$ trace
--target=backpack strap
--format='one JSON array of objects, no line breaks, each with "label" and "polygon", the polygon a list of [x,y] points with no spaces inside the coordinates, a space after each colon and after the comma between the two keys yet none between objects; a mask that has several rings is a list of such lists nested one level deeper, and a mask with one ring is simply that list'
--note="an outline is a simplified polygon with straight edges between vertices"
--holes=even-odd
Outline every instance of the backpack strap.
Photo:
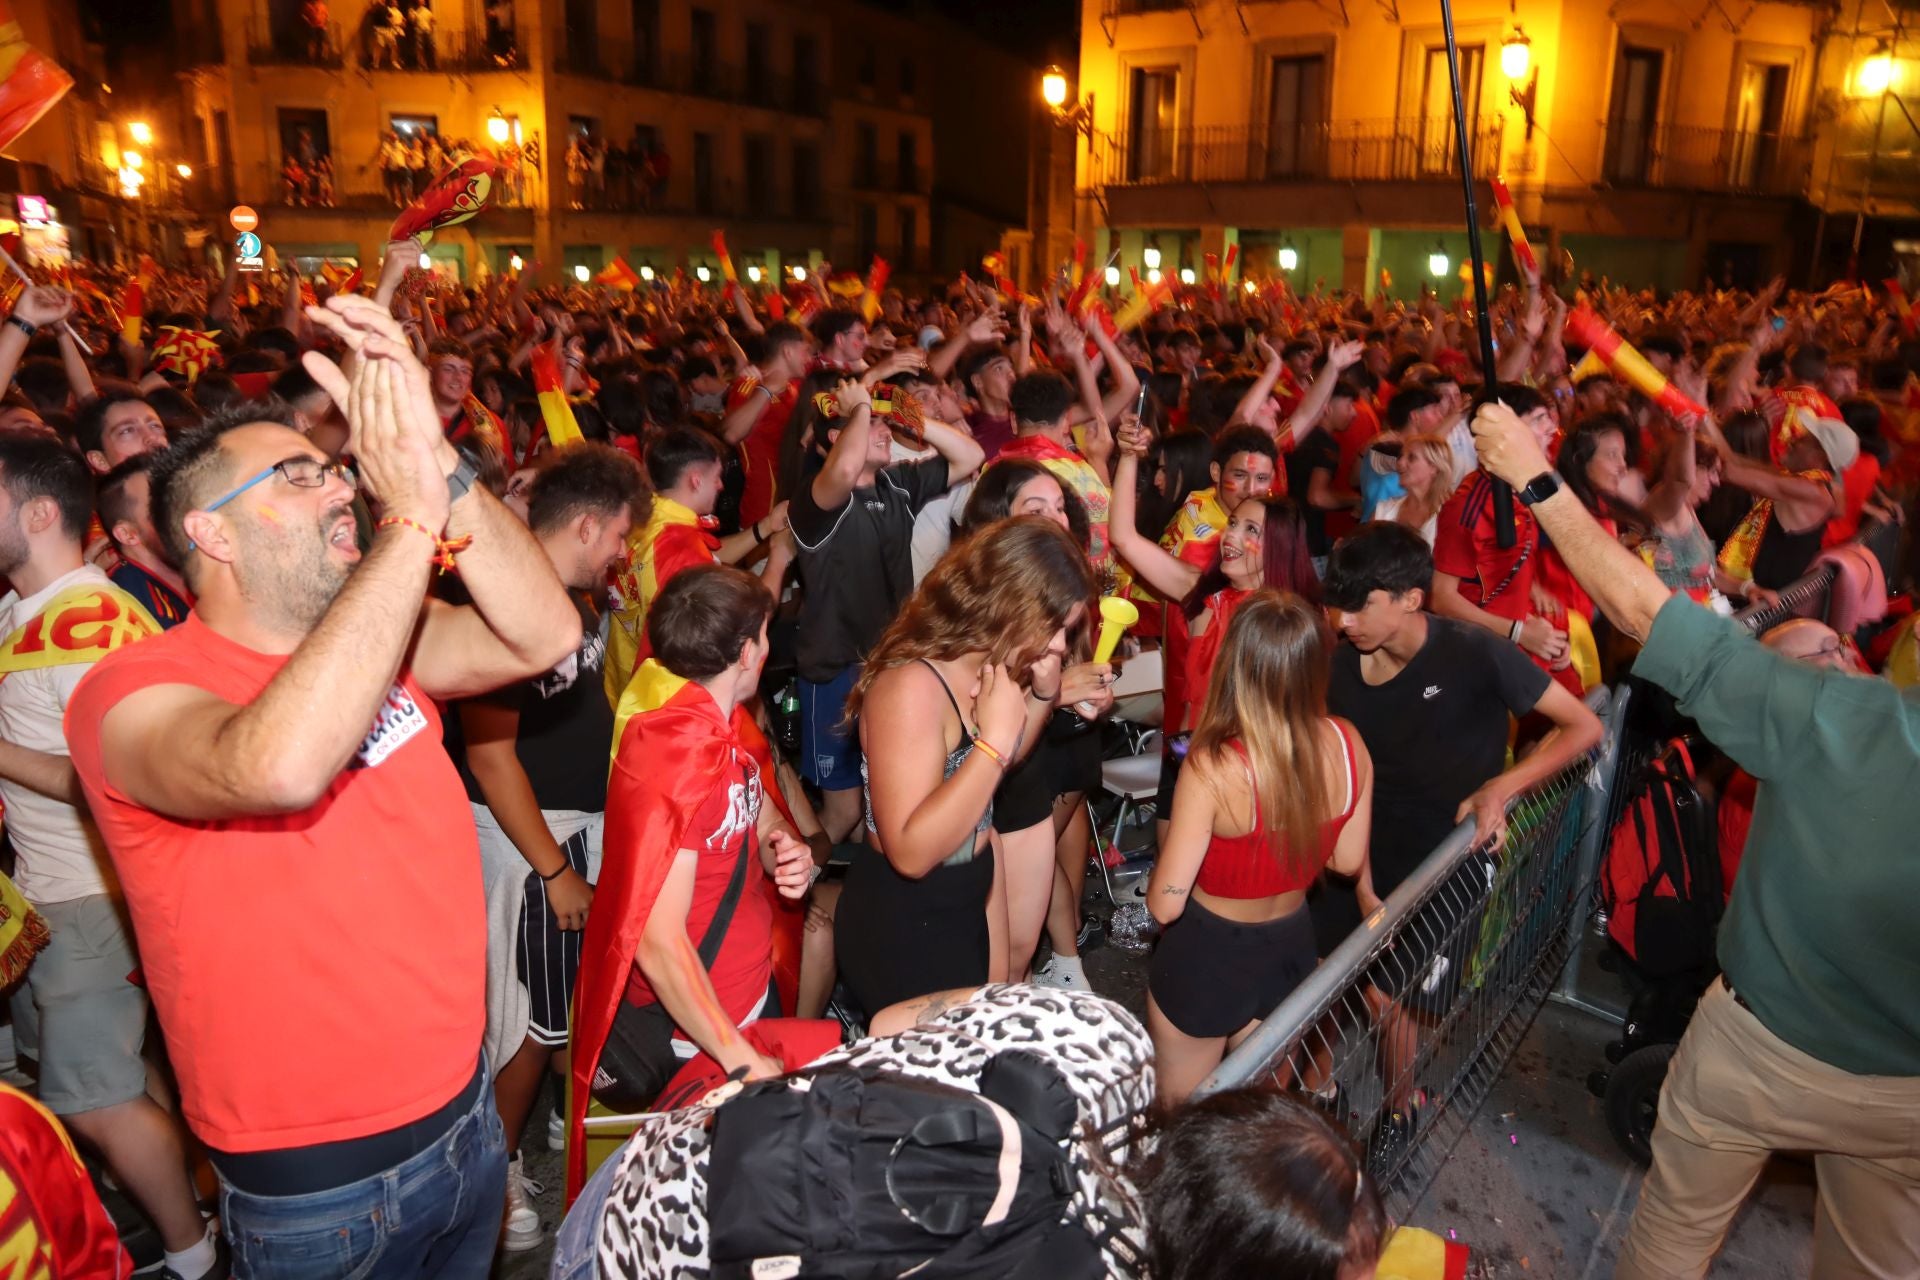
[{"label": "backpack strap", "polygon": [[[977,1093],[974,1097],[992,1118],[995,1127],[990,1131],[979,1109],[963,1106],[951,1107],[923,1118],[894,1144],[886,1165],[885,1180],[889,1198],[907,1219],[936,1236],[953,1237],[1000,1224],[1009,1215],[1018,1191],[1023,1145],[1020,1123],[1004,1107]],[[942,1196],[925,1205],[912,1205],[895,1184],[895,1164],[908,1145],[924,1147],[952,1146],[979,1141],[993,1131],[1000,1136],[996,1194],[984,1217],[975,1224],[964,1197]]]},{"label": "backpack strap", "polygon": [[717,959],[733,916],[738,906],[745,884],[752,832],[742,833],[736,861],[725,889],[698,947],[698,954],[704,969],[710,972]]}]

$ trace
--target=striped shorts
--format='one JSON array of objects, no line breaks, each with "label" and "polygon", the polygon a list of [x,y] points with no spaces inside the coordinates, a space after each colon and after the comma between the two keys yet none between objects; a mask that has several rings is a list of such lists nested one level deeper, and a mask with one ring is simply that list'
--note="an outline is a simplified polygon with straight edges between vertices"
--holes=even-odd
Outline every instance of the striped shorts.
[{"label": "striped shorts", "polygon": [[[516,970],[530,997],[527,1037],[544,1047],[564,1047],[568,1040],[570,1008],[582,952],[583,931],[562,931],[546,896],[546,885],[536,871],[528,871],[516,949]],[[577,873],[587,878],[590,843],[601,832],[598,822],[575,832],[560,845],[564,856]]]}]

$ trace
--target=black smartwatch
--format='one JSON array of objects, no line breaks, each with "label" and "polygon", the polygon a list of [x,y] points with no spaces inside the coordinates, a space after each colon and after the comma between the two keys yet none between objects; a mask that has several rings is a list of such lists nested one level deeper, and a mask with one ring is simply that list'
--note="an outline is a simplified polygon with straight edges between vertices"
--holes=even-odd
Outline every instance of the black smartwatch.
[{"label": "black smartwatch", "polygon": [[8,317],[6,322],[16,327],[29,339],[33,338],[38,331],[38,326],[15,314]]},{"label": "black smartwatch", "polygon": [[455,470],[447,476],[450,506],[466,495],[478,478],[478,465],[469,454],[462,450],[459,454],[459,460]]},{"label": "black smartwatch", "polygon": [[1561,490],[1561,480],[1554,471],[1547,471],[1535,477],[1525,486],[1517,491],[1516,496],[1522,504],[1529,507],[1552,497]]}]

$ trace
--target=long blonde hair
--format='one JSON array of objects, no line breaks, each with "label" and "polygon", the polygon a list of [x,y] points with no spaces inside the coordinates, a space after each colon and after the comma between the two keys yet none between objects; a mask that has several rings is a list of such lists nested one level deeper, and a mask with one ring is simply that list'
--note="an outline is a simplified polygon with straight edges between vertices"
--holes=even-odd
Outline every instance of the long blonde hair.
[{"label": "long blonde hair", "polygon": [[1323,611],[1296,595],[1265,588],[1243,601],[1232,617],[1212,673],[1192,741],[1192,752],[1216,763],[1229,759],[1236,739],[1245,751],[1253,780],[1253,798],[1275,854],[1293,872],[1317,865],[1320,825],[1330,819],[1331,774],[1322,745],[1322,727],[1326,719],[1332,635]]},{"label": "long blonde hair", "polygon": [[1434,470],[1434,477],[1423,493],[1409,492],[1396,517],[1400,522],[1418,530],[1443,507],[1454,489],[1454,455],[1446,437],[1434,434],[1422,434],[1405,438],[1402,442],[1402,457],[1417,453],[1425,457]]},{"label": "long blonde hair", "polygon": [[1004,664],[1011,676],[1024,684],[1029,667],[1041,657],[1054,632],[1064,627],[1076,604],[1093,608],[1096,595],[1092,570],[1085,554],[1058,524],[1036,515],[998,521],[953,547],[933,568],[871,651],[846,706],[851,721],[875,678],[886,670],[921,659],[952,660],[970,653],[986,653],[988,662]]}]

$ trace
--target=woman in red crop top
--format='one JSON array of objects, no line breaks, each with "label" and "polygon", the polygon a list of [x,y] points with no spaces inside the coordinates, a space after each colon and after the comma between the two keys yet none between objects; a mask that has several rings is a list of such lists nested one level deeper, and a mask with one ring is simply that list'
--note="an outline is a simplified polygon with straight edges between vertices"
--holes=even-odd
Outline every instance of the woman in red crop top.
[{"label": "woman in red crop top", "polygon": [[1163,1103],[1183,1100],[1316,965],[1316,946],[1304,894],[1324,867],[1352,877],[1363,873],[1370,834],[1372,766],[1364,745],[1351,726],[1326,714],[1332,637],[1321,608],[1296,596],[1266,588],[1241,602],[1227,627],[1174,798],[1171,828],[1152,875],[1147,904],[1165,930],[1150,965],[1148,1017]]}]

